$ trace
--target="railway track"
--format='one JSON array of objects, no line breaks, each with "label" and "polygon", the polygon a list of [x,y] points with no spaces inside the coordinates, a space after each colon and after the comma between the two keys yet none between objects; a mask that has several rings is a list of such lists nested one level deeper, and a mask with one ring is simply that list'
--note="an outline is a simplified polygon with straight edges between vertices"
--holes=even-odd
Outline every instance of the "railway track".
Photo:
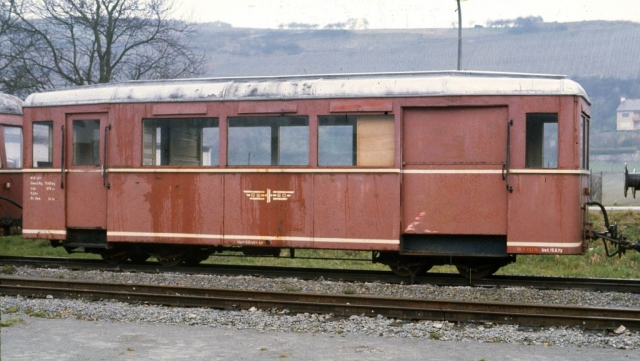
[{"label": "railway track", "polygon": [[[0,263],[20,266],[65,268],[69,269],[142,272],[157,273],[166,272],[196,274],[210,274],[236,276],[241,275],[251,275],[275,278],[289,278],[293,277],[304,280],[314,280],[322,278],[328,280],[336,280],[350,282],[363,282],[408,283],[409,279],[395,275],[391,272],[381,271],[283,267],[249,266],[238,266],[203,264],[193,267],[178,267],[168,268],[152,262],[139,265],[135,264],[128,264],[110,265],[101,260],[88,260],[64,258],[34,257],[14,257],[0,256]],[[437,273],[430,273],[415,279],[414,284],[428,284],[442,286],[508,287],[523,287],[554,290],[577,289],[595,291],[612,292],[640,293],[640,280],[560,277],[502,276],[493,276],[487,279],[475,280],[465,279],[457,274]]]},{"label": "railway track", "polygon": [[80,298],[90,300],[110,299],[130,303],[142,303],[172,306],[242,310],[251,308],[285,310],[296,313],[303,312],[325,314],[330,313],[335,316],[368,315],[374,317],[378,315],[400,319],[423,320],[435,320],[453,322],[485,322],[534,326],[578,326],[590,329],[614,329],[622,325],[630,330],[640,330],[640,309],[601,308],[485,302],[470,302],[343,295],[312,294],[288,292],[273,292],[133,284],[97,283],[93,282],[11,276],[0,276],[0,294],[29,297]]}]

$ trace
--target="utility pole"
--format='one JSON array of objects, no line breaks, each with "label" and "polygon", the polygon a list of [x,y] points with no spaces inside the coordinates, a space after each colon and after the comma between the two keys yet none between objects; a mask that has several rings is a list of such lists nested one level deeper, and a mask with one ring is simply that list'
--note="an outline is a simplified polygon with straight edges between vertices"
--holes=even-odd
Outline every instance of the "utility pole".
[{"label": "utility pole", "polygon": [[462,20],[461,9],[460,0],[455,0],[457,1],[458,23],[458,55],[457,70],[461,70],[462,52]]}]

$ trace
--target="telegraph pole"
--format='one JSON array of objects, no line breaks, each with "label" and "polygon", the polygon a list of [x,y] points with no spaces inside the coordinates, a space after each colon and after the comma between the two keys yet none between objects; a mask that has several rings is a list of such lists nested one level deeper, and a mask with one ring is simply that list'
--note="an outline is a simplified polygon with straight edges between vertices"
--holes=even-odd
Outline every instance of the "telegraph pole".
[{"label": "telegraph pole", "polygon": [[457,1],[458,21],[458,55],[457,70],[461,70],[462,52],[462,20],[461,9],[460,0],[455,0]]}]

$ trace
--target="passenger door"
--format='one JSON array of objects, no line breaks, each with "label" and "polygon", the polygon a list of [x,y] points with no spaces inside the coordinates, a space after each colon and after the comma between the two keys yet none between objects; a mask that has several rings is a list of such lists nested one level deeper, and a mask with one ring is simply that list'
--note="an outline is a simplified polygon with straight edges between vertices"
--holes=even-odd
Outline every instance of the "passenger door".
[{"label": "passenger door", "polygon": [[106,166],[104,150],[105,133],[107,125],[107,114],[76,114],[67,116],[64,134],[65,157],[63,167],[66,174],[66,216],[66,227],[72,229],[99,229],[106,230],[107,222],[107,187],[105,175]]},{"label": "passenger door", "polygon": [[454,107],[405,109],[403,123],[403,181],[402,186],[404,234],[481,235],[507,235],[507,190],[502,167],[506,166],[508,113],[507,107],[490,107]]}]

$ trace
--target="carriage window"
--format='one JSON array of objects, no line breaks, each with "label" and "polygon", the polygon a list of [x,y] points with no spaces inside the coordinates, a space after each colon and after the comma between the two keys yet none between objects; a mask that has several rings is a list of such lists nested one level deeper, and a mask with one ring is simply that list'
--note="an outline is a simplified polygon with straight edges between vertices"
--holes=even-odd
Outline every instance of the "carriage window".
[{"label": "carriage window", "polygon": [[287,165],[292,166],[309,164],[309,136],[308,117],[235,117],[229,118],[228,143],[228,164],[237,166],[260,165]]},{"label": "carriage window", "polygon": [[370,116],[340,115],[342,116],[319,116],[318,152],[318,162],[320,166],[394,166],[394,117],[390,115]]},{"label": "carriage window", "polygon": [[580,164],[582,169],[589,169],[589,118],[585,114],[581,114],[581,146],[582,144]]},{"label": "carriage window", "polygon": [[33,135],[32,133],[33,141],[33,167],[38,168],[49,168],[53,166],[53,122],[48,121],[46,122],[41,122],[33,123]]},{"label": "carriage window", "polygon": [[526,168],[558,168],[558,117],[556,113],[529,113],[526,118]]},{"label": "carriage window", "polygon": [[219,137],[218,118],[182,118],[180,119],[143,119],[143,165],[150,166],[167,165],[190,166],[218,166]]},{"label": "carriage window", "polygon": [[5,154],[6,152],[7,161],[6,168],[22,168],[22,128],[13,126],[4,126]]},{"label": "carriage window", "polygon": [[100,165],[99,152],[100,154],[100,121],[95,119],[93,120],[73,120],[73,165]]}]

